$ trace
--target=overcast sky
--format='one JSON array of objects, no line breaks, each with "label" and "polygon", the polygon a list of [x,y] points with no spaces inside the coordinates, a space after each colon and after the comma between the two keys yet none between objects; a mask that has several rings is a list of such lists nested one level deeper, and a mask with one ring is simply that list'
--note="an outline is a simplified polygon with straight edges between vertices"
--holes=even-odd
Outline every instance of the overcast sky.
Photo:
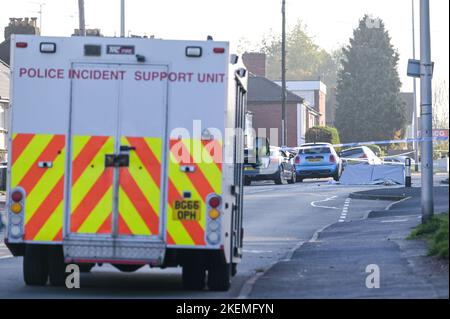
[{"label": "overcast sky", "polygon": [[[126,0],[126,33],[141,35],[154,35],[158,38],[173,39],[206,39],[206,35],[213,35],[215,40],[229,40],[234,48],[238,42],[242,37],[254,42],[271,32],[281,33],[281,0]],[[401,59],[399,69],[404,91],[412,90],[412,81],[405,76],[407,59],[412,56],[411,0],[286,0],[286,6],[288,28],[300,18],[308,27],[308,31],[318,45],[329,51],[347,43],[360,18],[367,13],[383,19],[392,37],[393,45],[399,50]],[[69,36],[78,25],[78,0],[0,0],[1,5],[0,16],[0,30],[7,25],[9,17],[39,16],[39,3],[46,3],[42,8],[42,35]],[[432,57],[435,62],[435,82],[446,80],[448,85],[449,53],[449,0],[430,0],[431,9]],[[120,0],[85,0],[86,20],[87,28],[100,28],[105,36],[120,35]],[[417,57],[419,57],[419,9],[419,0],[415,0],[417,13],[416,25],[417,45]],[[3,39],[3,31],[0,38]]]}]

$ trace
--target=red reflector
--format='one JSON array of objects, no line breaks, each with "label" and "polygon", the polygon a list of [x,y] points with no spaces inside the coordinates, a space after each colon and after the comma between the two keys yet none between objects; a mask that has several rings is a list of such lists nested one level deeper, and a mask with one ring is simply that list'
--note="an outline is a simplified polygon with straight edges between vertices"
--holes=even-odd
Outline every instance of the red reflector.
[{"label": "red reflector", "polygon": [[20,191],[16,191],[12,193],[11,198],[14,202],[20,202],[22,200],[23,196],[23,195]]},{"label": "red reflector", "polygon": [[211,197],[209,200],[209,205],[213,208],[217,208],[220,204],[220,198],[218,197]]},{"label": "red reflector", "polygon": [[215,53],[224,53],[225,52],[225,48],[214,48],[213,51]]},{"label": "red reflector", "polygon": [[16,45],[17,48],[27,48],[28,44],[27,42],[17,42]]},{"label": "red reflector", "polygon": [[295,159],[295,164],[300,164],[301,162],[300,156],[297,156]]}]

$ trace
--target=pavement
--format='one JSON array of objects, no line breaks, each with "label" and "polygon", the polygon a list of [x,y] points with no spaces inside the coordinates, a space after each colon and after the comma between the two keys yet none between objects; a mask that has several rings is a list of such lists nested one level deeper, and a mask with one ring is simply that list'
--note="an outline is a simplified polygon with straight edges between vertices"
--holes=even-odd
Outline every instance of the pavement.
[{"label": "pavement", "polygon": [[[359,199],[366,198],[386,200],[389,195],[400,201],[390,205],[384,210],[372,210],[366,219],[354,220],[334,224],[319,233],[312,239],[297,249],[289,259],[277,263],[260,277],[247,297],[254,299],[267,298],[306,298],[310,299],[339,298],[449,298],[449,274],[448,261],[428,256],[426,244],[423,240],[406,240],[412,229],[420,223],[420,188],[391,188],[387,189],[376,189],[353,193],[350,197]],[[434,187],[436,212],[448,211],[448,187]],[[374,283],[372,275],[378,275],[379,285],[374,288],[368,288]]]}]

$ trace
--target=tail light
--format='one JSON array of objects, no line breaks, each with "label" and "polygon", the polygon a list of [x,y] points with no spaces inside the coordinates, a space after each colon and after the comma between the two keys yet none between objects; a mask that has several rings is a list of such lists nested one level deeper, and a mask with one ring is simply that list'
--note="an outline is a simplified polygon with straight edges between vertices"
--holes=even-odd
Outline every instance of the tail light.
[{"label": "tail light", "polygon": [[210,198],[208,204],[209,202],[209,205],[213,208],[217,208],[220,204],[220,197],[216,196],[214,196]]},{"label": "tail light", "polygon": [[329,161],[332,163],[335,163],[336,161],[335,156],[334,155],[330,155]]},{"label": "tail light", "polygon": [[26,48],[28,47],[28,43],[26,42],[17,42],[16,45],[17,48]]},{"label": "tail light", "polygon": [[270,163],[273,164],[277,164],[278,162],[278,158],[276,157],[270,157]]},{"label": "tail light", "polygon": [[217,47],[213,49],[213,52],[217,54],[221,54],[225,52],[225,48]]},{"label": "tail light", "polygon": [[23,198],[23,194],[19,191],[14,191],[11,196],[11,199],[15,202],[20,202]]},{"label": "tail light", "polygon": [[296,156],[295,159],[295,164],[300,164],[301,163],[301,159],[300,156]]},{"label": "tail light", "polygon": [[367,156],[368,155],[364,154],[359,157],[361,158],[367,158]]},{"label": "tail light", "polygon": [[208,209],[207,230],[206,228],[207,234],[206,239],[209,245],[216,245],[220,244],[221,234],[221,221],[220,223],[221,212],[219,211],[219,207],[221,204],[221,197],[215,194],[211,194],[207,200],[208,206],[207,211]]}]

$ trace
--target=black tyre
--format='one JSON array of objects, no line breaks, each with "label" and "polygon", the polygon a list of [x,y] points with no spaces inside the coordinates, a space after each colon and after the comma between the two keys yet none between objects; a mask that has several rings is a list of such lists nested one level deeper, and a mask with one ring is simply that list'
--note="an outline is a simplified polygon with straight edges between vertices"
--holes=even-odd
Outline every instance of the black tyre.
[{"label": "black tyre", "polygon": [[53,246],[49,248],[49,256],[48,260],[49,276],[49,280],[51,285],[56,286],[61,286],[65,285],[66,273],[65,274],[66,265],[64,261],[63,248],[60,246]]},{"label": "black tyre", "polygon": [[288,181],[289,184],[294,184],[296,183],[296,179],[297,179],[295,171],[293,171],[291,177]]},{"label": "black tyre", "polygon": [[203,290],[205,287],[206,272],[204,268],[198,264],[193,262],[187,262],[182,269],[182,282],[184,290]]},{"label": "black tyre", "polygon": [[278,177],[275,179],[274,180],[275,184],[280,185],[284,184],[285,182],[285,180],[283,176],[283,170],[281,166],[279,169]]},{"label": "black tyre", "polygon": [[136,271],[142,267],[144,266],[142,265],[124,264],[113,264],[113,266],[122,272],[132,272]]},{"label": "black tyre", "polygon": [[231,275],[234,277],[237,273],[237,263],[232,263]]},{"label": "black tyre", "polygon": [[231,285],[232,269],[232,265],[221,260],[215,260],[208,269],[208,286],[210,290],[215,291],[228,291]]},{"label": "black tyre", "polygon": [[87,264],[85,263],[82,264],[78,264],[79,268],[81,273],[89,273],[94,266],[96,265],[92,263]]},{"label": "black tyre", "polygon": [[32,245],[28,244],[25,248],[25,252],[23,260],[23,274],[24,280],[26,285],[35,286],[42,286],[47,283],[49,271],[48,266],[48,254],[47,247],[39,245]]},{"label": "black tyre", "polygon": [[299,177],[297,177],[296,180],[297,182],[302,183],[303,182],[303,178]]}]

